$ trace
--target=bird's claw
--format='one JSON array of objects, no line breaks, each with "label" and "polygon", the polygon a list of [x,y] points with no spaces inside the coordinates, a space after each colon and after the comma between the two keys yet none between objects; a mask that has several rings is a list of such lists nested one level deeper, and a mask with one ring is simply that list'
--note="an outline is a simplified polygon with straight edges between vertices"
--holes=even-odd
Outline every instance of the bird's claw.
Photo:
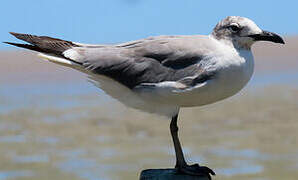
[{"label": "bird's claw", "polygon": [[199,166],[199,164],[195,164],[191,165],[186,165],[178,167],[176,167],[176,168],[178,172],[179,173],[180,173],[196,176],[207,176],[209,180],[211,180],[211,175],[215,176],[216,175],[214,171],[211,169],[205,166]]}]

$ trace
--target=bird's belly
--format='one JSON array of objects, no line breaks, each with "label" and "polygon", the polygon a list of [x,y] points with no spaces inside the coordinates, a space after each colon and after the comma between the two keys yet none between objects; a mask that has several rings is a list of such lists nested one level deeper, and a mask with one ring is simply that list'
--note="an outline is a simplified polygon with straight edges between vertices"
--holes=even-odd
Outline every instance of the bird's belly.
[{"label": "bird's belly", "polygon": [[249,79],[249,78],[242,79],[238,77],[234,78],[221,78],[210,80],[210,82],[207,82],[206,86],[200,89],[195,89],[182,95],[179,101],[177,101],[181,107],[185,107],[200,106],[209,104],[225,99],[234,95],[240,91],[247,83]]},{"label": "bird's belly", "polygon": [[247,83],[252,75],[245,75],[241,73],[231,73],[221,72],[224,74],[220,74],[215,78],[207,81],[204,85],[197,88],[192,88],[189,90],[177,92],[173,91],[159,93],[161,92],[158,90],[154,90],[157,92],[146,93],[141,96],[148,102],[158,102],[159,105],[166,104],[173,105],[179,107],[187,107],[200,106],[210,104],[224,99],[234,95],[242,89]]}]

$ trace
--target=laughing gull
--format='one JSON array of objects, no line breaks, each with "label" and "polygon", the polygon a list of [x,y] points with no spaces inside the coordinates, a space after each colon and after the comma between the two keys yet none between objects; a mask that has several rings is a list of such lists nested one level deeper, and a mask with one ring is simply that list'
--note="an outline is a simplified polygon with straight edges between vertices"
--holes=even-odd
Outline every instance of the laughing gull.
[{"label": "laughing gull", "polygon": [[96,45],[84,44],[43,36],[37,36],[28,34],[10,33],[16,37],[29,43],[25,44],[6,42],[5,43],[39,52],[39,56],[55,63],[73,68],[87,74],[90,81],[114,98],[131,107],[144,111],[167,116],[171,118],[170,129],[174,145],[176,157],[176,168],[179,172],[192,175],[205,176],[216,175],[210,168],[196,164],[191,166],[186,163],[178,136],[177,120],[180,107],[187,107],[200,106],[216,102],[236,94],[245,86],[252,76],[254,68],[254,60],[250,47],[257,41],[269,41],[284,44],[283,39],[277,34],[262,30],[250,19],[236,16],[229,16],[218,23],[210,35],[170,36],[161,36],[148,38],[115,45]]}]

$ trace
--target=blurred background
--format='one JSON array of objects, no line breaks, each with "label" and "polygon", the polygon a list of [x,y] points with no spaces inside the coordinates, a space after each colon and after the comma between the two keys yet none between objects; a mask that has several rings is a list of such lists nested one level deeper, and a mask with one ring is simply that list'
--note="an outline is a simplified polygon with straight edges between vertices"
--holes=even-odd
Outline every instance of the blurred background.
[{"label": "blurred background", "polygon": [[[260,180],[298,180],[298,22],[297,1],[221,1],[217,2],[194,0],[175,1],[171,0],[123,0],[63,1],[57,0],[45,1],[25,0],[1,1],[0,14],[1,21],[0,40],[19,42],[7,33],[11,31],[56,37],[77,42],[92,43],[118,43],[158,35],[209,34],[218,21],[229,15],[245,16],[255,21],[261,28],[281,34],[285,39],[286,45],[259,42],[253,46],[256,65],[254,76],[246,88],[233,97],[218,103],[202,107],[182,109],[180,125],[180,135],[187,160],[192,163],[199,162],[214,169],[217,175],[214,179],[245,180],[253,179]],[[35,180],[46,179],[98,180],[137,179],[141,170],[148,168],[168,168],[174,166],[175,158],[169,131],[169,119],[137,111],[126,107],[108,96],[88,82],[84,75],[74,70],[59,66],[37,58],[34,53],[0,43],[0,180],[25,179]]]}]

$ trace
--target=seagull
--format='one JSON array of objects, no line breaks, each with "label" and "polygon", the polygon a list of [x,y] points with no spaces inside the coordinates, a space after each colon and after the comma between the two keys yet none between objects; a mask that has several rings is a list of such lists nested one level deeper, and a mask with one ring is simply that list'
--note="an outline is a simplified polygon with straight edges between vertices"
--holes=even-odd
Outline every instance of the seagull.
[{"label": "seagull", "polygon": [[185,160],[179,139],[177,121],[180,108],[207,105],[227,98],[239,92],[248,82],[252,76],[254,69],[254,60],[251,48],[256,41],[269,41],[284,44],[284,40],[277,34],[260,29],[253,21],[245,17],[233,16],[228,16],[217,24],[210,35],[188,35],[160,36],[112,45],[95,45],[78,43],[55,38],[9,32],[18,39],[28,42],[26,44],[3,42],[11,45],[39,52],[38,56],[54,63],[72,68],[85,73],[90,81],[114,98],[128,106],[147,112],[165,116],[171,118],[170,130],[174,146],[176,158],[175,170],[181,173],[197,176],[206,176],[211,180],[211,175],[215,175],[214,171],[207,167],[197,164],[189,165]]}]

